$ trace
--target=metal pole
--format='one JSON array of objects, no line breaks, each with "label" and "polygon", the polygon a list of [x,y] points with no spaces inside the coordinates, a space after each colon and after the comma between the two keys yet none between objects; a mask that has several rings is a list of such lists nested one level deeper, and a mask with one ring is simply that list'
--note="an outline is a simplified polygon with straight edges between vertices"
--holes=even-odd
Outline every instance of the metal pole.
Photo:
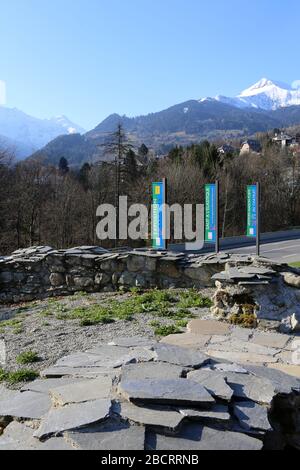
[{"label": "metal pole", "polygon": [[215,249],[216,253],[219,253],[220,249],[219,238],[219,181],[216,181],[215,186],[216,184],[216,205],[215,209],[216,213],[216,238]]},{"label": "metal pole", "polygon": [[166,227],[167,215],[166,210],[166,206],[168,199],[168,193],[167,182],[167,178],[163,178],[164,192],[164,204],[163,221],[163,226],[164,244],[164,249],[167,250],[168,248],[168,241],[166,237],[167,232]]},{"label": "metal pole", "polygon": [[260,192],[260,183],[258,182],[257,181],[256,186],[257,193],[256,206],[257,224],[256,243],[256,255],[259,256],[260,256],[260,233],[261,229],[260,224],[261,226],[260,215],[260,208],[261,204],[260,201],[261,197]]}]

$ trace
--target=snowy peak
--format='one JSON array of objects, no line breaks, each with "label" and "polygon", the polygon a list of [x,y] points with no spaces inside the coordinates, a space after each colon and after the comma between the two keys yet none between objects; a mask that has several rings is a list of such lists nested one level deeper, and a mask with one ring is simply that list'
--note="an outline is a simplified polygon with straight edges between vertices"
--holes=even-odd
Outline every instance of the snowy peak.
[{"label": "snowy peak", "polygon": [[296,105],[300,105],[300,88],[295,84],[299,84],[299,81],[295,81],[293,86],[266,78],[263,78],[242,92],[236,98],[230,98],[218,95],[215,99],[222,102],[241,108],[252,108],[268,110],[275,110],[282,107],[286,107]]}]

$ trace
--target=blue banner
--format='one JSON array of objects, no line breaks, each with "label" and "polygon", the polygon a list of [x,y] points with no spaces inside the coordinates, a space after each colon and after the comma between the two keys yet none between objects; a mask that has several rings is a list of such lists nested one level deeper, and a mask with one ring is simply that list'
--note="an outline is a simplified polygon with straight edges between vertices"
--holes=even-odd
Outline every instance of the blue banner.
[{"label": "blue banner", "polygon": [[166,242],[164,238],[164,230],[165,218],[164,209],[163,205],[165,204],[165,186],[164,182],[157,182],[152,184],[152,248],[159,250],[163,250],[166,249]]},{"label": "blue banner", "polygon": [[257,235],[257,186],[255,185],[251,185],[247,187],[247,236],[250,237],[256,237]]},{"label": "blue banner", "polygon": [[217,199],[216,184],[206,184],[205,187],[205,241],[209,243],[215,243],[217,235]]}]

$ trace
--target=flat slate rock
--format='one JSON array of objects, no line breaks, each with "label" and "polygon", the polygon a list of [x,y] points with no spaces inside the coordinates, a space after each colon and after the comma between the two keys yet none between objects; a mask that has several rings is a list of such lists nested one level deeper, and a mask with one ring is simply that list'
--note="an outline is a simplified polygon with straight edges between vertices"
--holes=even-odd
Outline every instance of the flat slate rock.
[{"label": "flat slate rock", "polygon": [[10,400],[14,398],[14,397],[19,393],[13,390],[8,389],[5,387],[1,385],[0,386],[0,402],[3,401]]},{"label": "flat slate rock", "polygon": [[188,332],[195,334],[208,335],[208,336],[217,335],[230,335],[230,328],[228,324],[213,320],[202,320],[196,319],[190,321],[187,327]]},{"label": "flat slate rock", "polygon": [[196,370],[188,373],[188,379],[200,384],[208,390],[210,394],[211,394],[215,397],[228,401],[230,401],[233,395],[233,391],[227,384],[224,377],[223,373],[208,369],[202,369]]},{"label": "flat slate rock", "polygon": [[84,450],[92,450],[96,451],[105,450],[112,451],[116,450],[121,451],[144,450],[145,430],[143,426],[131,426],[112,421],[98,425],[96,425],[74,432],[67,432],[66,437],[72,444],[75,449]]},{"label": "flat slate rock", "polygon": [[267,367],[280,371],[290,376],[292,376],[298,378],[300,381],[300,365],[291,365],[281,364],[277,363],[279,364],[272,364]]},{"label": "flat slate rock", "polygon": [[66,442],[64,438],[60,437],[54,437],[50,439],[45,442],[41,442],[37,439],[33,437],[33,429],[32,429],[24,424],[16,421],[12,421],[6,428],[2,436],[0,436],[0,450],[68,450],[72,450],[72,446]]},{"label": "flat slate rock", "polygon": [[212,368],[215,370],[223,372],[232,372],[237,373],[248,374],[248,373],[247,369],[237,364],[232,363],[217,363],[212,366]]},{"label": "flat slate rock", "polygon": [[32,382],[26,383],[21,389],[22,392],[29,391],[48,394],[50,389],[82,382],[85,379],[73,378],[65,378],[67,379],[61,378],[55,378],[53,379],[38,379]]},{"label": "flat slate rock", "polygon": [[112,381],[110,377],[101,377],[103,378],[93,379],[87,381],[69,384],[50,389],[49,392],[50,396],[55,404],[56,405],[65,406],[63,405],[74,403],[80,403],[109,397],[111,392],[112,385]]},{"label": "flat slate rock", "polygon": [[271,382],[274,388],[275,393],[286,393],[288,394],[292,392],[292,390],[300,391],[300,379],[287,374],[279,370],[274,369],[269,367],[263,367],[250,365],[247,369],[258,378],[262,378]]},{"label": "flat slate rock", "polygon": [[278,362],[278,358],[275,356],[265,355],[247,352],[227,351],[214,350],[213,347],[207,350],[206,353],[210,356],[217,359],[222,360],[230,361],[239,363],[262,364],[269,364]]},{"label": "flat slate rock", "polygon": [[251,430],[256,430],[267,431],[272,430],[268,418],[268,411],[267,407],[258,404],[251,401],[245,401],[243,402],[238,402],[234,404],[234,413],[238,420],[242,428],[248,431]]},{"label": "flat slate rock", "polygon": [[219,344],[215,344],[212,348],[216,351],[239,352],[244,352],[259,355],[270,356],[274,356],[280,352],[280,350],[276,348],[272,348],[252,343],[248,341],[241,341],[237,339],[231,341]]},{"label": "flat slate rock", "polygon": [[161,340],[161,343],[169,344],[177,346],[189,348],[194,349],[202,349],[206,346],[210,339],[210,337],[206,335],[195,334],[191,333],[184,333],[182,334],[175,334],[169,335],[165,337]]},{"label": "flat slate rock", "polygon": [[18,392],[13,398],[1,401],[0,402],[0,416],[10,416],[15,418],[34,419],[39,419],[45,415],[49,410],[51,406],[51,401],[49,397],[45,394],[38,393],[34,392]]},{"label": "flat slate rock", "polygon": [[243,398],[259,403],[266,404],[270,404],[275,394],[275,390],[274,386],[271,381],[265,378],[259,377],[249,374],[225,373],[228,385],[232,388],[234,397]]},{"label": "flat slate rock", "polygon": [[40,374],[41,376],[47,378],[59,378],[63,377],[82,378],[93,378],[97,377],[108,376],[114,378],[118,373],[118,371],[113,369],[102,367],[60,367],[54,366],[44,370]]},{"label": "flat slate rock", "polygon": [[164,379],[156,380],[147,379],[145,380],[140,380],[122,381],[119,385],[119,393],[125,398],[130,401],[148,403],[167,404],[171,404],[175,406],[180,404],[185,405],[207,406],[212,405],[215,401],[211,395],[202,385],[187,379],[178,379],[168,380]]},{"label": "flat slate rock", "polygon": [[263,446],[262,442],[258,440],[241,433],[236,433],[228,431],[224,431],[207,427],[200,424],[192,423],[183,425],[179,434],[173,437],[159,434],[150,434],[146,442],[146,446],[147,450],[179,451],[182,450],[252,450],[261,450]]},{"label": "flat slate rock", "polygon": [[126,402],[120,404],[120,408],[119,413],[122,419],[127,419],[133,422],[149,426],[166,428],[173,430],[177,429],[184,417],[183,415],[176,411],[167,409],[162,407],[148,406],[149,407],[142,406],[144,407],[137,406],[131,403]]},{"label": "flat slate rock", "polygon": [[209,410],[203,410],[188,408],[179,408],[179,412],[185,417],[189,418],[189,419],[207,423],[219,422],[221,423],[228,422],[232,419],[228,411],[228,407],[223,405],[216,404]]},{"label": "flat slate rock", "polygon": [[38,430],[33,435],[41,439],[50,435],[53,434],[82,427],[106,419],[109,413],[111,405],[111,401],[107,399],[102,399],[84,403],[68,405],[61,408],[52,408],[44,418]]},{"label": "flat slate rock", "polygon": [[160,343],[153,347],[153,349],[156,354],[156,361],[162,362],[166,362],[171,364],[180,365],[184,367],[200,367],[204,365],[209,362],[209,358],[201,352],[193,350],[190,350],[186,348],[182,348],[177,346]]},{"label": "flat slate rock", "polygon": [[277,333],[266,333],[257,331],[255,332],[254,332],[253,336],[250,340],[250,342],[259,345],[264,346],[269,348],[273,348],[284,349],[288,342],[290,338],[289,336]]},{"label": "flat slate rock", "polygon": [[169,364],[162,362],[149,362],[147,363],[130,364],[122,367],[121,376],[122,381],[140,380],[147,379],[158,379],[162,378],[167,379],[176,379],[182,377],[183,372],[184,368],[173,364]]},{"label": "flat slate rock", "polygon": [[106,345],[102,345],[86,351],[86,354],[93,356],[94,354],[97,358],[95,365],[106,367],[111,367],[113,368],[122,366],[123,364],[127,364],[133,362],[145,362],[153,360],[153,354],[149,347],[140,347],[128,349],[127,347],[112,346]]},{"label": "flat slate rock", "polygon": [[132,337],[120,337],[115,339],[109,343],[107,344],[110,346],[117,346],[130,348],[133,347],[146,347],[151,346],[157,342],[153,339],[149,339],[141,336],[134,336]]}]

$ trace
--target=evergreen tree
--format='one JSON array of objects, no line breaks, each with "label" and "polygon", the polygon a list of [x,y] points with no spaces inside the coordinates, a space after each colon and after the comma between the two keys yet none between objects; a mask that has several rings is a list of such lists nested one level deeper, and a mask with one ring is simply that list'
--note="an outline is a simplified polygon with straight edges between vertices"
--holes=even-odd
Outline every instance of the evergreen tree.
[{"label": "evergreen tree", "polygon": [[59,167],[58,165],[59,171],[63,174],[65,174],[69,172],[69,166],[68,161],[65,157],[61,157],[60,161],[59,162]]}]

